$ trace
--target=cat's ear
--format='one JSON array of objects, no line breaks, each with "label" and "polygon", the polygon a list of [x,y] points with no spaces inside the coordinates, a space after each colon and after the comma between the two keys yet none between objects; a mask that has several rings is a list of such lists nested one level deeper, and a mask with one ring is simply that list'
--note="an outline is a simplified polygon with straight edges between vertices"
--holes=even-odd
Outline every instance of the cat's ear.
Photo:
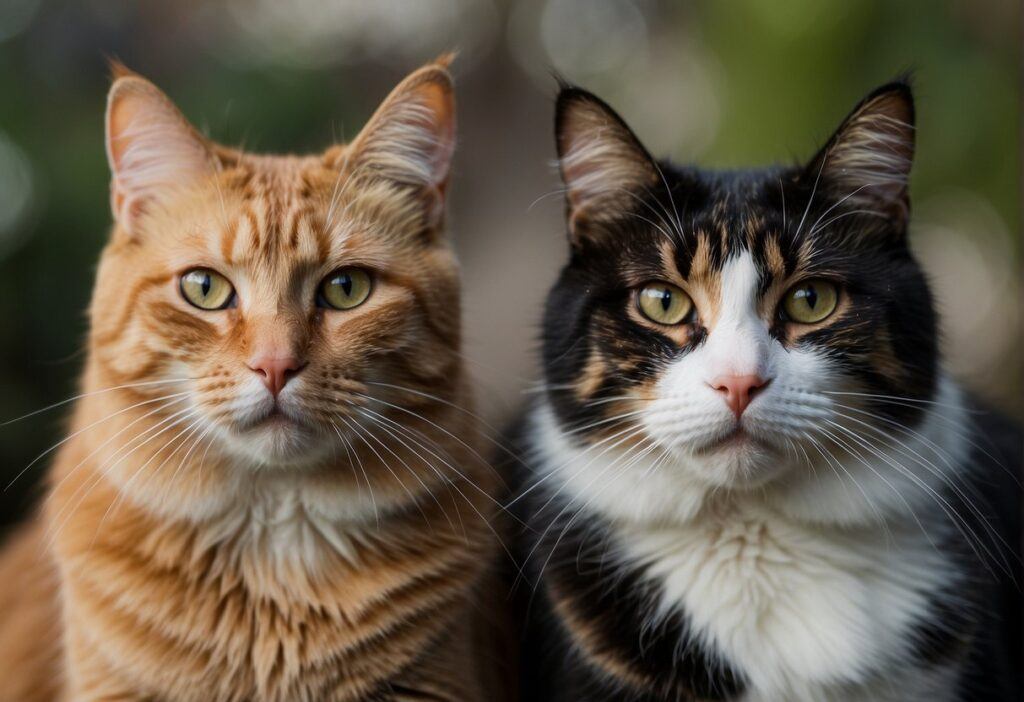
[{"label": "cat's ear", "polygon": [[904,81],[897,81],[878,88],[861,101],[844,121],[826,145],[806,167],[803,178],[811,188],[816,182],[819,190],[826,190],[835,202],[842,200],[845,208],[856,209],[904,222],[909,212],[908,185],[915,147],[914,104],[910,85]]},{"label": "cat's ear", "polygon": [[453,82],[448,67],[453,57],[445,55],[409,75],[392,91],[344,153],[345,164],[354,172],[371,174],[411,188],[423,205],[427,228],[436,228],[443,216],[444,201],[455,143],[455,110]]},{"label": "cat's ear", "polygon": [[216,166],[210,144],[184,117],[167,96],[149,81],[116,64],[113,83],[108,95],[106,118],[106,149],[112,174],[111,205],[115,219],[125,231],[131,234],[141,212],[171,190],[190,185],[210,176]]},{"label": "cat's ear", "polygon": [[583,234],[590,223],[614,220],[636,204],[636,200],[659,183],[659,170],[653,158],[621,117],[601,99],[582,89],[568,86],[562,88],[557,98],[555,128],[560,171],[566,190],[570,236],[574,239]]}]

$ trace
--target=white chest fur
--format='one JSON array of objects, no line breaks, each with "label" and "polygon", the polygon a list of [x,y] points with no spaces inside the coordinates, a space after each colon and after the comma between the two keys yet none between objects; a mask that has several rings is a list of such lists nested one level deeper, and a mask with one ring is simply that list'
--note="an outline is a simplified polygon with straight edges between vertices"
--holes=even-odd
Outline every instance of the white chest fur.
[{"label": "white chest fur", "polygon": [[[747,676],[755,699],[824,699],[828,691],[861,686],[881,672],[885,678],[906,667],[911,626],[927,611],[930,593],[949,576],[950,566],[918,528],[884,530],[878,527],[853,529],[811,528],[774,514],[752,500],[721,506],[689,527],[621,527],[619,544],[628,556],[644,564],[648,575],[663,586],[662,612],[683,609],[697,633]],[[836,699],[860,699],[846,694]]]},{"label": "white chest fur", "polygon": [[[216,517],[206,519],[200,531],[200,548],[214,548],[226,559],[243,567],[257,582],[266,577],[288,573],[295,577],[316,575],[329,563],[339,559],[348,563],[357,563],[359,549],[368,522],[358,510],[354,511],[346,501],[345,493],[305,483],[293,475],[259,475],[250,479]],[[267,587],[276,588],[276,582]]]}]

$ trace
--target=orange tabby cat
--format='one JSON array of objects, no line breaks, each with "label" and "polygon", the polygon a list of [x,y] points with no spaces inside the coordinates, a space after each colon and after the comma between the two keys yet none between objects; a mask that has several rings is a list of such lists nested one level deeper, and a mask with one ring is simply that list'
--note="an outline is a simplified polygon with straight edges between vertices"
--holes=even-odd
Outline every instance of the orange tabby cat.
[{"label": "orange tabby cat", "polygon": [[43,515],[16,535],[0,559],[0,700],[493,700],[486,647],[479,643],[481,584],[494,550],[489,524],[495,484],[475,449],[466,378],[461,365],[457,265],[443,235],[443,202],[454,137],[454,105],[446,58],[406,77],[352,142],[313,156],[258,156],[217,146],[200,135],[153,84],[121,68],[110,91],[106,124],[116,226],[100,262],[90,316],[89,355],[68,438],[54,465]]}]

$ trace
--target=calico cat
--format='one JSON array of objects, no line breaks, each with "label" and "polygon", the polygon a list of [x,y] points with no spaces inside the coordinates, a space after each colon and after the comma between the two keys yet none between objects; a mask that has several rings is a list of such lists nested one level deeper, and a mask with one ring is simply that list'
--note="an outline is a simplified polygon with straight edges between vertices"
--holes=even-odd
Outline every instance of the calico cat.
[{"label": "calico cat", "polygon": [[479,458],[460,346],[459,284],[455,259],[444,234],[443,209],[455,129],[452,85],[445,58],[417,70],[396,87],[354,141],[311,156],[257,156],[213,144],[190,126],[165,95],[142,77],[120,69],[110,91],[106,121],[115,227],[100,261],[90,313],[88,358],[68,435],[53,466],[41,516],[12,537],[0,559],[0,700],[193,700],[197,701],[492,700],[501,696],[488,686],[491,664],[479,596],[495,543],[488,520],[494,511],[497,476]]},{"label": "calico cat", "polygon": [[853,110],[823,148],[805,165],[725,172],[700,170],[655,160],[612,108],[581,88],[565,87],[557,98],[557,149],[566,194],[571,255],[547,299],[543,325],[543,393],[514,433],[532,471],[523,476],[516,507],[527,524],[521,557],[527,564],[518,591],[526,617],[523,700],[738,701],[1012,700],[1020,692],[1020,432],[997,415],[981,411],[941,368],[935,310],[926,277],[908,247],[908,181],[914,149],[914,107],[909,84],[901,80],[874,90]]}]

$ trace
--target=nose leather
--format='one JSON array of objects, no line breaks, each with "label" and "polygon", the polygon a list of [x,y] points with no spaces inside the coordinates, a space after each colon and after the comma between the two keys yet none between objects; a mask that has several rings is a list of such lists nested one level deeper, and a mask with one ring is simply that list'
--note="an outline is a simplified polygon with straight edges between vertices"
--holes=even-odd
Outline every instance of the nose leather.
[{"label": "nose leather", "polygon": [[258,356],[248,362],[248,367],[257,374],[274,397],[278,396],[289,380],[300,372],[305,364],[301,362],[294,356]]},{"label": "nose leather", "polygon": [[726,403],[738,419],[744,412],[758,392],[770,382],[757,374],[748,374],[746,375],[725,375],[717,377],[709,383],[712,388],[722,394]]}]

